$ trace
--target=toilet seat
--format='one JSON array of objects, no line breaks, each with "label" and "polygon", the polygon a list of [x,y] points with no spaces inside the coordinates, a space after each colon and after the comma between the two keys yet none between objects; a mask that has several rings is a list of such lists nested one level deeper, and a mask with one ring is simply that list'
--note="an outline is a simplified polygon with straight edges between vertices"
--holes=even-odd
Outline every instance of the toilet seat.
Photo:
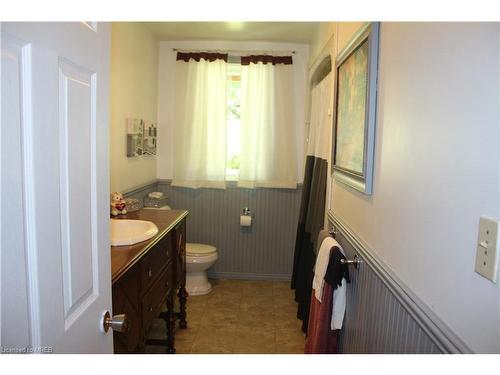
[{"label": "toilet seat", "polygon": [[212,255],[217,252],[216,248],[213,246],[205,244],[193,243],[187,243],[186,246],[186,255],[190,257],[206,257]]}]

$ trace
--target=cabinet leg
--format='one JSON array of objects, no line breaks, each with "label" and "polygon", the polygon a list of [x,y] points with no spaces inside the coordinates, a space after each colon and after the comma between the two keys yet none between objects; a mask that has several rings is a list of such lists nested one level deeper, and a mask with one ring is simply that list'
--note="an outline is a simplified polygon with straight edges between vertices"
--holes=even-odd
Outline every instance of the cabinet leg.
[{"label": "cabinet leg", "polygon": [[180,328],[185,329],[187,328],[186,313],[186,305],[188,294],[185,288],[185,283],[182,283],[180,287],[178,293],[179,303],[180,307],[179,318],[179,324]]},{"label": "cabinet leg", "polygon": [[167,328],[166,352],[170,354],[175,354],[176,350],[175,349],[175,323],[174,300],[174,292],[170,291],[168,295],[166,304],[167,306],[167,312],[165,321]]}]

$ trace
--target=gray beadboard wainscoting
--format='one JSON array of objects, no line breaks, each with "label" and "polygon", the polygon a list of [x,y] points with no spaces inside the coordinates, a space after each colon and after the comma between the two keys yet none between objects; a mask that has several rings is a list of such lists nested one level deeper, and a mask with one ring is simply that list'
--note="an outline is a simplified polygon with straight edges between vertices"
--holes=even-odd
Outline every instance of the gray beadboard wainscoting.
[{"label": "gray beadboard wainscoting", "polygon": [[157,181],[153,181],[149,183],[142,186],[124,191],[123,194],[124,198],[133,198],[137,199],[143,203],[144,201],[144,197],[151,192],[156,191],[158,188],[158,183]]},{"label": "gray beadboard wainscoting", "polygon": [[341,353],[419,353],[423,354],[442,353],[472,353],[471,349],[462,341],[416,296],[391,271],[363,242],[351,228],[331,211],[328,213],[329,225],[336,232],[335,237],[346,252],[346,257],[351,260],[355,253],[364,261],[357,270],[350,266],[349,270],[351,281],[347,288],[347,301],[346,314],[343,328],[339,338],[339,349]]},{"label": "gray beadboard wainscoting", "polygon": [[[238,188],[232,183],[225,189],[195,189],[172,187],[169,181],[159,180],[157,188],[168,196],[168,204],[174,209],[185,209],[189,211],[187,219],[187,241],[209,244],[217,247],[219,258],[214,266],[209,271],[209,275],[213,277],[276,280],[289,280],[292,272],[295,241],[302,188],[292,189],[271,189],[267,188],[249,189]],[[249,207],[252,212],[252,227],[241,227],[239,221],[243,207]]]}]

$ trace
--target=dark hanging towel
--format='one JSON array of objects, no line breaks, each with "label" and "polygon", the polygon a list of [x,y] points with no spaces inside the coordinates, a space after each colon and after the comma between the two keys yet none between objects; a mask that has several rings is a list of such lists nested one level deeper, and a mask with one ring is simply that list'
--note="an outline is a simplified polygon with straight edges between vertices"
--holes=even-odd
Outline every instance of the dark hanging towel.
[{"label": "dark hanging towel", "polygon": [[300,213],[296,237],[293,272],[292,275],[291,288],[295,290],[295,300],[298,304],[297,318],[303,320],[302,329],[306,334],[309,317],[309,310],[312,287],[313,273],[316,258],[315,251],[316,247],[321,244],[316,244],[319,232],[323,227],[324,222],[326,187],[327,173],[328,165],[327,161],[316,156],[308,155],[306,161]]}]

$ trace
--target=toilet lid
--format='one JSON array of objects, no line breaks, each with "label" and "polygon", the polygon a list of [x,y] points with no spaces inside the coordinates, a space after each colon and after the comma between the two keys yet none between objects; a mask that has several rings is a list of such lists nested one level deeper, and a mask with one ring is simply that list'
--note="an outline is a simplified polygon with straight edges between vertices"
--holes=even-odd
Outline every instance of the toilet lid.
[{"label": "toilet lid", "polygon": [[186,253],[189,255],[194,256],[198,255],[202,256],[211,254],[216,252],[216,248],[213,246],[205,244],[193,243],[187,243],[186,246]]}]

